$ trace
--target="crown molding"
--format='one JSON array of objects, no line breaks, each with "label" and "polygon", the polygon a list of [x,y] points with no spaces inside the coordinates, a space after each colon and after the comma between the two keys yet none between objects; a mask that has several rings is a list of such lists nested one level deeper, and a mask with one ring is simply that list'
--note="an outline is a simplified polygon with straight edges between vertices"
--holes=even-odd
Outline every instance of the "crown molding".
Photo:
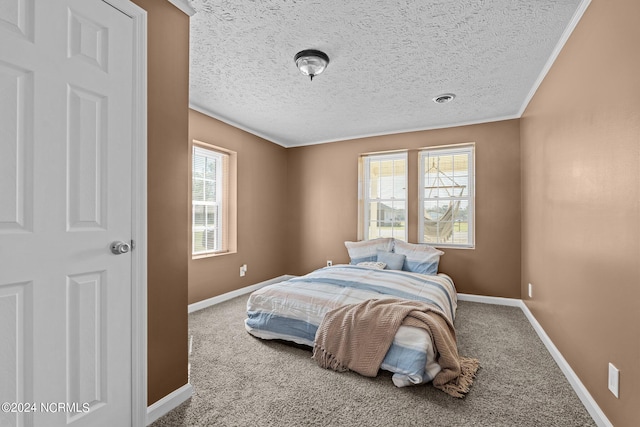
[{"label": "crown molding", "polygon": [[190,0],[168,0],[168,1],[183,12],[189,16],[193,16],[196,12],[191,5],[189,1]]},{"label": "crown molding", "polygon": [[526,109],[533,98],[548,73],[565,45],[571,35],[580,21],[591,2],[591,0],[582,0],[582,1],[563,33],[555,48],[538,77],[531,88],[519,110],[518,117],[522,117]]}]

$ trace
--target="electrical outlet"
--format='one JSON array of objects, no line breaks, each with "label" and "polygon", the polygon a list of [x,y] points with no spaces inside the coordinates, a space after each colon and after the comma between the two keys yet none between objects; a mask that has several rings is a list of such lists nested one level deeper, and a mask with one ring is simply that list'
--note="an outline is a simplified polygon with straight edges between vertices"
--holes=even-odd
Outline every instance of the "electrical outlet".
[{"label": "electrical outlet", "polygon": [[327,260],[327,264],[326,262],[327,267],[329,267],[333,265],[333,264],[332,260]]},{"label": "electrical outlet", "polygon": [[616,398],[619,398],[619,370],[611,363],[609,363],[608,376],[608,388]]},{"label": "electrical outlet", "polygon": [[244,277],[246,274],[247,270],[247,266],[248,265],[244,264],[240,267],[240,277]]},{"label": "electrical outlet", "polygon": [[532,285],[530,282],[528,285],[528,297],[531,298],[532,298]]}]

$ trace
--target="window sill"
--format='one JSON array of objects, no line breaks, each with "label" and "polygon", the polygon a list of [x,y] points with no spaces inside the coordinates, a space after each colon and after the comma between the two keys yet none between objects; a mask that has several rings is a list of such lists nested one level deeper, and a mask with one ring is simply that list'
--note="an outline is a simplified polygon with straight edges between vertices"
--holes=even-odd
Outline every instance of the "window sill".
[{"label": "window sill", "polygon": [[194,255],[192,255],[192,260],[203,259],[219,257],[232,254],[236,254],[238,252],[236,251],[223,251],[225,252],[210,253]]},{"label": "window sill", "polygon": [[435,248],[440,249],[462,249],[471,250],[475,249],[475,245],[461,246],[463,245],[439,245],[429,244]]}]

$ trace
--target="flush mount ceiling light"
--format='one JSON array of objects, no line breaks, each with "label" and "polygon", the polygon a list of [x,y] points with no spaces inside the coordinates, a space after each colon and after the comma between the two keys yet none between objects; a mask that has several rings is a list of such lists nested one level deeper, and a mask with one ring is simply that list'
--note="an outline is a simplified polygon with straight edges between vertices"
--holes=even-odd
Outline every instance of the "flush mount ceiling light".
[{"label": "flush mount ceiling light", "polygon": [[440,104],[444,104],[450,102],[454,99],[456,95],[452,93],[446,93],[437,96],[432,99],[434,103]]},{"label": "flush mount ceiling light", "polygon": [[309,75],[312,81],[313,77],[323,72],[329,62],[329,58],[325,53],[318,50],[308,49],[297,53],[294,58],[296,65],[303,74]]}]

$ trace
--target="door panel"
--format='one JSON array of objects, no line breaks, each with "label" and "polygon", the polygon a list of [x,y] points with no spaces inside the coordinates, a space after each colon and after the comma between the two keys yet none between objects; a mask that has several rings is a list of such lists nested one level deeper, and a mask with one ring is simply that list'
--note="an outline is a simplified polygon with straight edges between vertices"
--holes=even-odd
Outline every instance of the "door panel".
[{"label": "door panel", "polygon": [[32,73],[25,69],[3,62],[0,57],[0,137],[2,142],[0,146],[0,192],[2,199],[0,206],[0,233],[20,231],[30,231],[32,226],[33,194],[32,184],[33,178],[33,169],[32,152],[33,142],[31,133],[33,108],[32,104],[33,82]]},{"label": "door panel", "polygon": [[[27,339],[32,336],[31,321],[33,315],[31,290],[33,282],[23,282],[21,283],[7,283],[0,286],[0,343],[0,366],[2,370],[2,382],[0,382],[0,402],[23,402],[32,401],[33,390],[30,384],[32,368],[28,361],[32,360],[32,346]],[[25,413],[7,413],[3,411],[0,414],[0,426],[25,425]]]},{"label": "door panel", "polygon": [[33,26],[34,16],[33,12],[34,0],[3,0],[0,4],[0,27],[4,27],[4,29],[28,40],[33,41]]},{"label": "door panel", "polygon": [[67,327],[67,366],[68,402],[84,402],[88,411],[106,404],[107,392],[107,377],[106,366],[108,343],[106,339],[107,317],[106,271],[75,275],[67,277],[67,314],[68,318]]},{"label": "door panel", "polygon": [[67,193],[68,197],[67,226],[68,231],[77,230],[106,229],[107,192],[105,187],[106,181],[104,174],[107,170],[107,133],[107,97],[77,87],[69,86],[68,95],[68,138]]}]

